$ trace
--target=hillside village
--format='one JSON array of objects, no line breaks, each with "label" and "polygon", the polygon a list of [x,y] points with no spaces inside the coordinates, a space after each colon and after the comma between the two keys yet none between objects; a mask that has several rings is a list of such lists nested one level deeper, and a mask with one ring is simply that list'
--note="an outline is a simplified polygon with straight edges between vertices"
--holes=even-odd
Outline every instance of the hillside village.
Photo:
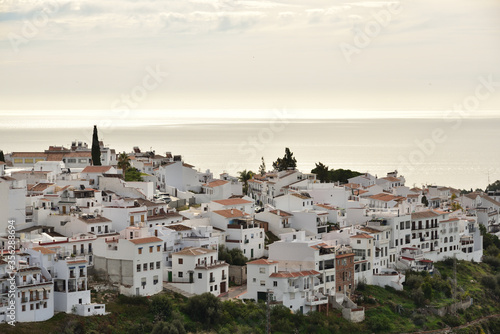
[{"label": "hillside village", "polygon": [[[313,173],[304,173],[294,168],[261,172],[243,183],[238,177],[223,173],[216,177],[209,170],[202,172],[169,151],[162,155],[136,147],[126,155],[128,165],[140,171],[143,181],[125,181],[122,155],[100,142],[101,165],[94,164],[88,144],[74,141],[70,147],[52,146],[42,152],[14,152],[5,155],[6,163],[0,162],[0,298],[0,322],[9,322],[9,301],[14,297],[16,322],[45,321],[61,311],[86,316],[107,314],[106,305],[91,301],[91,287],[108,286],[127,296],[152,296],[166,289],[189,296],[207,293],[222,297],[227,295],[231,284],[243,284],[247,288],[236,298],[270,301],[283,305],[292,311],[305,313],[332,308],[341,310],[343,317],[353,322],[365,320],[365,310],[351,299],[359,283],[402,290],[407,270],[433,272],[435,262],[450,259],[481,262],[483,254],[483,239],[478,226],[483,225],[490,234],[500,232],[500,193],[473,192],[466,194],[446,186],[409,187],[404,177],[396,171],[390,171],[383,178],[366,173],[350,178],[347,183],[321,183]],[[239,250],[248,260],[245,266],[233,265],[218,258],[221,247],[227,250]],[[9,262],[9,240],[15,240],[15,269],[11,270]],[[9,277],[15,276],[15,296],[9,296]],[[12,221],[15,239],[10,234]]]}]

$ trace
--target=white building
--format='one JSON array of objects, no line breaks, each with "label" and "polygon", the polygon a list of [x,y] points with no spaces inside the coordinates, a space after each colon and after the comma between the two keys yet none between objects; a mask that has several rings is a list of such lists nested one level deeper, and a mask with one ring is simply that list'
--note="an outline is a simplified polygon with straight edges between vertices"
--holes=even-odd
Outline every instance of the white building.
[{"label": "white building", "polygon": [[120,233],[120,236],[114,237],[100,238],[95,242],[94,249],[94,268],[101,277],[105,278],[111,282],[119,285],[120,293],[130,296],[148,296],[153,295],[162,291],[163,274],[162,251],[162,240],[157,237],[149,237],[143,235],[147,232],[136,227],[129,227]]},{"label": "white building", "polygon": [[278,270],[278,262],[270,260],[261,259],[247,263],[247,293],[241,297],[256,300],[266,300],[270,292],[273,302],[281,303],[286,307],[295,312],[307,313],[311,311],[317,311],[320,305],[326,305],[329,298],[319,291],[321,273],[315,270],[287,271],[282,271]]},{"label": "white building", "polygon": [[209,292],[217,296],[228,291],[228,279],[229,265],[223,261],[218,261],[218,251],[210,249],[189,247],[179,252],[172,254],[172,268],[173,276],[171,284],[180,289],[193,294],[200,294]]}]

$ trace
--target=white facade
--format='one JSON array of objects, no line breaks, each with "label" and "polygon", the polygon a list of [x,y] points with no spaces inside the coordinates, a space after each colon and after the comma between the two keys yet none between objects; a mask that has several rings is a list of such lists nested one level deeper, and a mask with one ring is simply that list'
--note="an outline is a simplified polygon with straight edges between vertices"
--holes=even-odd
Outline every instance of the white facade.
[{"label": "white facade", "polygon": [[201,248],[185,248],[182,251],[172,254],[172,270],[173,274],[172,281],[173,285],[189,293],[198,294],[209,292],[217,296],[228,291],[228,281],[229,265],[223,261],[218,261],[218,254],[216,250]]}]

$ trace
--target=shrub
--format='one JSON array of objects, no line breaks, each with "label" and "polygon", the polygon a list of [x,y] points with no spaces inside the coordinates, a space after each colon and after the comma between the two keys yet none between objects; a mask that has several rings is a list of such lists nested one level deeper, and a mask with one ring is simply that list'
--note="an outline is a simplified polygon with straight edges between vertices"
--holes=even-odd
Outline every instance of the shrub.
[{"label": "shrub", "polygon": [[481,278],[481,284],[486,288],[494,291],[497,285],[497,281],[495,277],[491,275],[488,275]]},{"label": "shrub", "polygon": [[156,319],[159,320],[165,320],[171,316],[173,307],[172,304],[171,300],[164,294],[157,294],[159,295],[154,295],[151,299],[150,311],[154,314]]},{"label": "shrub", "polygon": [[203,293],[203,294],[191,297],[188,301],[185,306],[184,312],[189,315],[192,319],[201,323],[207,326],[218,324],[220,319],[222,315],[222,304],[220,300],[211,293]]}]

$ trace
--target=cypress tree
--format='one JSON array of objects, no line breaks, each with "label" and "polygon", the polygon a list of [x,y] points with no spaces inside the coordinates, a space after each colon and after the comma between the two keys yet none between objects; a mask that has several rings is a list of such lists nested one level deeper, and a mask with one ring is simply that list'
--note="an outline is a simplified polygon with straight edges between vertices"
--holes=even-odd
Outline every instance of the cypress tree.
[{"label": "cypress tree", "polygon": [[93,136],[91,153],[92,155],[92,164],[95,166],[101,166],[101,155],[99,141],[98,136],[97,127],[98,126],[94,125]]},{"label": "cypress tree", "polygon": [[5,158],[4,155],[3,150],[0,150],[0,160],[1,162],[5,162]]}]

